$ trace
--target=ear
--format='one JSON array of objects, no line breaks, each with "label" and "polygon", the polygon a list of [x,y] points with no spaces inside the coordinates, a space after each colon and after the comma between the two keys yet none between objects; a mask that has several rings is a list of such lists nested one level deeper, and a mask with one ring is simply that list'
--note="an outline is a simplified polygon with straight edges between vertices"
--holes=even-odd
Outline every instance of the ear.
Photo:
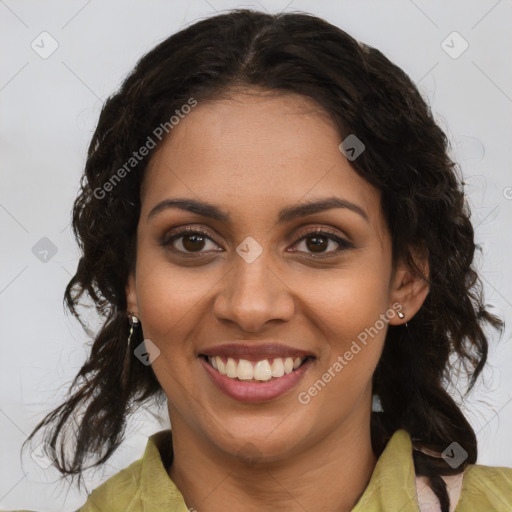
[{"label": "ear", "polygon": [[127,304],[127,310],[135,315],[139,316],[139,311],[136,290],[136,285],[135,276],[133,272],[131,272],[128,277],[126,286],[125,288]]},{"label": "ear", "polygon": [[388,321],[390,324],[395,325],[406,323],[416,314],[423,304],[429,292],[429,285],[427,281],[429,274],[428,253],[427,249],[411,248],[411,254],[416,265],[420,270],[422,275],[418,275],[406,262],[402,260],[397,264],[397,268],[391,282],[391,304],[400,304],[402,308],[396,307],[396,309],[402,312],[406,317],[400,318],[396,315]]}]

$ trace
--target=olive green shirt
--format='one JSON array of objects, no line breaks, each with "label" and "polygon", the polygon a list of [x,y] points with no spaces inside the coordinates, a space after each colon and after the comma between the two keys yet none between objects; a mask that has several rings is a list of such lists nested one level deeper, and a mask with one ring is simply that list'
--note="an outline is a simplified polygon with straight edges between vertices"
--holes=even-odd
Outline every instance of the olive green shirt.
[{"label": "olive green shirt", "polygon": [[[143,457],[116,474],[91,492],[86,502],[77,512],[190,512],[180,492],[169,476],[166,469],[172,460],[172,443],[170,430],[163,430],[150,436]],[[419,480],[415,478],[411,440],[407,431],[401,429],[394,433],[378,460],[367,487],[351,512],[420,512],[418,501]],[[470,465],[465,471],[461,480],[460,496],[454,512],[503,512],[512,511],[512,468]],[[439,510],[438,506],[434,508],[423,507],[422,510]],[[225,510],[231,510],[228,504]]]}]

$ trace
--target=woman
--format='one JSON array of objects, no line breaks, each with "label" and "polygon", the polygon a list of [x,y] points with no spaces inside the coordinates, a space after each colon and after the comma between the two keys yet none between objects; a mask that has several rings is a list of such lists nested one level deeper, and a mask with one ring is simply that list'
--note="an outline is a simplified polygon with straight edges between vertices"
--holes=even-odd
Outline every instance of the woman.
[{"label": "woman", "polygon": [[447,155],[447,140],[409,77],[382,54],[322,20],[306,14],[267,14],[239,9],[201,21],[168,38],[143,57],[117,93],[106,102],[90,146],[81,191],[74,205],[73,227],[82,252],[77,271],[66,289],[66,305],[80,319],[79,301],[89,295],[104,320],[89,357],[73,383],[74,394],[38,425],[28,440],[42,427],[55,423],[45,438],[53,451],[77,410],[84,410],[78,423],[73,461],[63,453],[54,462],[63,475],[81,476],[87,456],[95,454],[99,466],[119,447],[128,414],[150,399],[167,399],[171,428],[150,437],[144,456],[93,491],[80,511],[207,511],[234,510],[383,511],[454,510],[512,510],[512,469],[478,466],[476,434],[444,386],[456,358],[467,373],[470,391],[486,362],[488,347],[484,326],[502,329],[503,322],[484,307],[480,282],[473,267],[474,235],[457,168]]}]

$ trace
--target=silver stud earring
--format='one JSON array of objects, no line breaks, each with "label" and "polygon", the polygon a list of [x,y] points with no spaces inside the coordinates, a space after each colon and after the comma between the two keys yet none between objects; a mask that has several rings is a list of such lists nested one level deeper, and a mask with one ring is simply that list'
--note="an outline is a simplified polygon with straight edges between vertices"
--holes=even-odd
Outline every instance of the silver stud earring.
[{"label": "silver stud earring", "polygon": [[401,319],[405,318],[405,314],[401,311],[398,311],[397,313],[399,318]]}]

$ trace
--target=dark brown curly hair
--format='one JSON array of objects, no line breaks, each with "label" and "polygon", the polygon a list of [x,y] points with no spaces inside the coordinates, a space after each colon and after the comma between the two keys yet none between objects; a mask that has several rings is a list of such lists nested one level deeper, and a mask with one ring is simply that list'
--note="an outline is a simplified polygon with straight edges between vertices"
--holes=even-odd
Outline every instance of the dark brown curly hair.
[{"label": "dark brown curly hair", "polygon": [[[228,97],[238,88],[300,94],[315,101],[337,125],[341,139],[355,133],[367,148],[352,164],[355,171],[381,192],[383,213],[392,237],[393,265],[402,256],[420,274],[412,256],[412,247],[422,247],[428,254],[430,292],[418,313],[405,325],[389,326],[382,355],[373,377],[373,393],[379,396],[383,411],[371,413],[372,448],[378,457],[392,434],[401,427],[409,432],[415,448],[441,452],[455,440],[469,453],[463,464],[453,470],[444,460],[414,449],[415,474],[427,476],[444,512],[449,512],[449,499],[442,475],[458,474],[477,460],[477,438],[472,428],[446,389],[453,372],[452,358],[457,359],[469,383],[464,397],[469,393],[487,361],[488,341],[484,332],[485,323],[502,331],[504,323],[483,304],[482,284],[473,266],[475,248],[474,233],[457,166],[448,155],[448,141],[411,79],[377,49],[359,42],[339,28],[306,13],[269,14],[239,9],[204,19],[170,36],[141,59],[117,92],[104,103],[89,149],[80,191],[74,204],[72,226],[82,254],[76,272],[65,290],[65,305],[81,322],[82,299],[92,299],[103,325],[93,337],[91,354],[71,384],[67,401],[46,416],[36,427],[24,445],[45,425],[45,441],[57,455],[57,438],[69,431],[73,420],[73,460],[67,460],[62,442],[54,463],[64,477],[79,475],[79,488],[87,456],[94,455],[97,460],[91,467],[102,465],[122,443],[128,414],[151,400],[166,399],[150,365],[132,364],[123,375],[128,329],[125,284],[135,261],[135,236],[140,210],[140,191],[146,167],[156,147],[105,194],[106,186],[152,133],[193,97],[198,102]],[[144,338],[140,328],[131,343],[130,353]],[[80,410],[80,420],[73,417]]]}]

